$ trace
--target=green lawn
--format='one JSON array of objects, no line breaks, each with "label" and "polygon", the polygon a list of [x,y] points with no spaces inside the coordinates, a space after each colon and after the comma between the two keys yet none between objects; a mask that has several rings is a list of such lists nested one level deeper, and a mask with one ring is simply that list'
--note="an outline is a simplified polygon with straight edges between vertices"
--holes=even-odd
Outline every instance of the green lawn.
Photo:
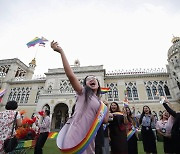
[{"label": "green lawn", "polygon": [[[43,154],[56,154],[60,153],[56,145],[56,140],[54,139],[48,139],[46,142],[46,143],[43,149]],[[158,154],[163,154],[163,146],[162,142],[157,142],[157,146]],[[141,154],[144,154],[143,146],[141,141],[139,141],[138,144],[138,150],[139,152],[137,153]],[[29,154],[33,154],[34,150],[32,149],[31,149],[26,153]]]}]

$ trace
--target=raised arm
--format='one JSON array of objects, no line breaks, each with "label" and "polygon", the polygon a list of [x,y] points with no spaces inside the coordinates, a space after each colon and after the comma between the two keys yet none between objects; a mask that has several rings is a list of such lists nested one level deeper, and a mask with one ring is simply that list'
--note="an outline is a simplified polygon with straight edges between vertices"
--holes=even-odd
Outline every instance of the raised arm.
[{"label": "raised arm", "polygon": [[163,103],[164,108],[166,109],[168,113],[174,117],[176,117],[176,112],[170,108],[167,104],[168,103]]},{"label": "raised arm", "polygon": [[63,50],[59,45],[58,47],[58,43],[53,41],[51,43],[51,48],[55,51],[61,54],[61,57],[65,72],[74,90],[79,94],[83,93],[82,92],[82,86],[77,78],[74,73],[70,66],[68,61]]}]

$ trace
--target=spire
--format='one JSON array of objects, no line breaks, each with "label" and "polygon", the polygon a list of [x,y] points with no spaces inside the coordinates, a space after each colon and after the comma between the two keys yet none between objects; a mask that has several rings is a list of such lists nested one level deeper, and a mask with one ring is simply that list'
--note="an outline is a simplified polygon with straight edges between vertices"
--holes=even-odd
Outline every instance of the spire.
[{"label": "spire", "polygon": [[80,62],[77,58],[74,63],[75,66],[80,66]]},{"label": "spire", "polygon": [[173,34],[173,39],[171,41],[173,44],[179,41],[180,41],[180,37],[175,37]]},{"label": "spire", "polygon": [[31,62],[30,61],[29,66],[30,66],[34,68],[36,67],[36,61],[34,57]]}]

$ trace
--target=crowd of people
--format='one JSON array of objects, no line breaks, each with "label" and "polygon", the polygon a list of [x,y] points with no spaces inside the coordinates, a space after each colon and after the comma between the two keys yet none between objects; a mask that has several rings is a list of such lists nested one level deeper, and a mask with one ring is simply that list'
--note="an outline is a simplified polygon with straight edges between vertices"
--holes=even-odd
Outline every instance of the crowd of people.
[{"label": "crowd of people", "polygon": [[[168,154],[172,153],[180,154],[180,113],[176,112],[171,108],[167,99],[164,100],[163,105],[165,109],[160,120],[156,121],[149,106],[145,105],[139,118],[135,114],[135,108],[130,109],[129,105],[124,105],[121,109],[117,102],[111,102],[111,104],[101,99],[101,92],[99,80],[93,75],[86,76],[82,85],[74,73],[70,66],[63,50],[58,44],[59,43],[53,41],[51,44],[52,49],[61,55],[61,59],[63,64],[64,70],[72,86],[76,93],[76,103],[74,112],[59,132],[56,142],[58,147],[62,153],[93,154],[138,154],[138,146],[137,142],[139,139],[138,131],[140,130],[144,151],[146,154],[157,153],[156,139],[156,135],[153,130],[155,129],[159,135],[163,136],[164,153]],[[17,107],[17,102],[14,101],[6,104],[6,110],[0,113],[0,151],[2,154],[4,140],[10,135],[12,123]],[[43,146],[47,139],[50,128],[50,120],[49,116],[50,112],[46,110],[41,123],[36,124],[40,129],[40,134],[37,140],[34,152],[35,153],[41,154]],[[18,126],[22,125],[21,124],[19,113],[16,120]],[[8,130],[3,129],[6,126]],[[13,102],[15,105],[12,106]]]},{"label": "crowd of people", "polygon": [[[104,138],[104,145],[102,145],[102,152],[96,154],[109,154],[111,150],[111,154],[138,154],[138,146],[137,141],[142,140],[144,151],[147,154],[151,154],[149,153],[156,154],[157,152],[157,145],[156,147],[157,140],[157,136],[163,138],[163,146],[165,154],[180,154],[180,122],[179,117],[180,113],[174,111],[169,107],[171,106],[167,98],[162,105],[163,105],[165,109],[162,114],[160,120],[156,121],[154,116],[151,112],[151,110],[146,104],[143,108],[141,115],[137,117],[134,113],[135,109],[134,106],[131,110],[129,106],[124,106],[121,110],[117,102],[113,102],[110,104],[109,115],[109,120],[107,124],[102,124],[106,126],[104,130],[104,137],[102,134],[100,139]],[[110,144],[105,144],[105,140],[107,136],[105,136],[107,129],[109,138],[108,143]]]},{"label": "crowd of people", "polygon": [[[103,105],[100,95],[100,85],[98,80],[95,76],[91,75],[85,77],[84,82],[82,86],[70,66],[63,50],[58,44],[57,42],[51,41],[51,48],[57,52],[61,55],[61,59],[64,67],[64,70],[69,80],[77,95],[77,99],[75,108],[74,112],[72,116],[66,123],[60,131],[58,136],[57,143],[59,149],[63,152],[70,152],[88,154],[104,154],[109,153],[109,146],[111,149],[111,154],[134,154],[138,153],[138,149],[137,142],[139,138],[138,135],[137,128],[141,128],[140,129],[145,154],[157,153],[156,138],[153,128],[157,128],[157,133],[163,136],[164,153],[179,153],[179,143],[177,146],[176,142],[180,141],[180,114],[175,112],[167,105],[168,101],[167,99],[164,100],[163,105],[167,111],[173,117],[167,116],[168,120],[167,124],[162,116],[161,121],[156,121],[155,117],[153,115],[149,106],[145,105],[139,118],[135,117],[135,112],[130,110],[129,106],[124,106],[121,110],[117,102],[112,102],[109,108],[106,101],[104,108],[107,111],[100,110]],[[95,127],[94,124],[98,118],[99,123]],[[176,144],[176,146],[167,146],[169,142],[174,145]],[[173,129],[178,135],[173,136]],[[97,128],[92,132],[91,132],[92,128]],[[165,123],[161,125],[162,120]],[[91,133],[91,139],[88,135]],[[99,112],[103,113],[99,116]],[[78,149],[75,147],[82,147]]]}]

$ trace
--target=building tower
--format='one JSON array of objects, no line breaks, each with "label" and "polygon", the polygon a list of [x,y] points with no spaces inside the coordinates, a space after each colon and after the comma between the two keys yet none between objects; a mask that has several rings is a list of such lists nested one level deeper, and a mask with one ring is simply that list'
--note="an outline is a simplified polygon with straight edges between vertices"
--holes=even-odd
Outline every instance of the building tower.
[{"label": "building tower", "polygon": [[173,37],[172,41],[170,41],[174,44],[169,48],[168,53],[168,63],[167,68],[169,75],[170,73],[170,78],[169,82],[171,89],[172,92],[175,97],[180,103],[180,37]]},{"label": "building tower", "polygon": [[27,79],[32,79],[36,65],[36,61],[34,57],[31,62],[30,61],[29,66],[27,74]]}]

